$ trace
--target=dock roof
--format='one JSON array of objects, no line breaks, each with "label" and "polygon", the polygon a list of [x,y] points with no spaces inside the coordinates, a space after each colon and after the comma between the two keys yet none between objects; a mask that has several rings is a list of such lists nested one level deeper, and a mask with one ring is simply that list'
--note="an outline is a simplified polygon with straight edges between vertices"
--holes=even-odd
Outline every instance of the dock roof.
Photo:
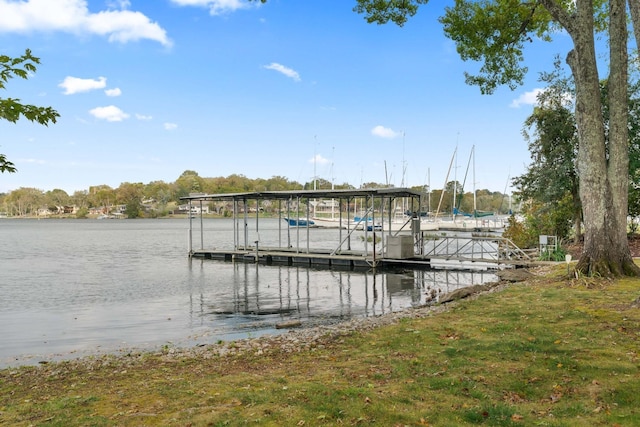
[{"label": "dock roof", "polygon": [[368,197],[379,198],[384,197],[397,198],[401,197],[416,198],[421,197],[421,193],[417,191],[406,188],[372,188],[370,189],[322,190],[304,190],[282,191],[259,191],[251,192],[210,194],[202,193],[195,193],[179,198],[182,200],[197,201],[201,200],[214,201],[253,199],[278,200],[285,200],[295,198],[331,198],[344,199],[358,197]]}]

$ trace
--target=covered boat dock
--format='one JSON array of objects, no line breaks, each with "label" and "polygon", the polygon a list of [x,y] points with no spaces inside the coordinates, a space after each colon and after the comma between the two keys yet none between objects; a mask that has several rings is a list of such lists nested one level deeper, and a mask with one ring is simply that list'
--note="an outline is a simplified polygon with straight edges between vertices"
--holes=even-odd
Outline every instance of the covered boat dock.
[{"label": "covered boat dock", "polygon": [[[195,258],[256,262],[276,264],[338,267],[343,268],[375,268],[385,261],[414,257],[420,233],[420,220],[415,212],[420,211],[421,193],[405,188],[375,188],[371,189],[269,191],[211,194],[197,193],[181,198],[189,203],[189,256]],[[211,244],[205,245],[203,207],[210,202],[224,202],[233,206],[233,243],[231,247],[211,249]],[[331,218],[338,234],[333,247],[314,247],[313,229],[320,227],[313,220],[315,213],[311,207],[318,200],[331,200],[337,203],[337,217]],[[265,202],[276,208],[272,210],[277,213],[279,233],[278,243],[266,245],[260,243],[260,221],[266,217],[259,214]],[[363,248],[354,249],[351,240],[356,229],[364,233]],[[199,248],[194,247],[194,234],[199,231]]]}]

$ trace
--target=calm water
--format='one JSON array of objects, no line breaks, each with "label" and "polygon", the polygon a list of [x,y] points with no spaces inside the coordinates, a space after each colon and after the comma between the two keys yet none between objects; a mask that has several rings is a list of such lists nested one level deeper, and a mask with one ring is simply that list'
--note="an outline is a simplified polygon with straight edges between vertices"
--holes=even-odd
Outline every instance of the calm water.
[{"label": "calm water", "polygon": [[[291,266],[272,266],[204,260],[189,260],[188,255],[188,220],[22,220],[0,219],[0,368],[102,353],[117,353],[135,349],[154,349],[164,345],[188,346],[283,332],[274,328],[281,321],[296,319],[307,325],[335,322],[357,316],[374,316],[425,304],[432,289],[449,292],[459,287],[495,280],[492,273],[432,270],[386,273],[322,270]],[[230,248],[233,242],[232,222],[228,220],[204,220],[204,247]],[[260,221],[260,242],[276,244],[288,241],[306,247],[307,231],[280,231],[276,220]],[[333,247],[338,239],[337,230],[312,229],[308,238],[316,247]],[[194,249],[201,246],[199,229],[193,234]],[[355,236],[354,246],[364,244]]]}]

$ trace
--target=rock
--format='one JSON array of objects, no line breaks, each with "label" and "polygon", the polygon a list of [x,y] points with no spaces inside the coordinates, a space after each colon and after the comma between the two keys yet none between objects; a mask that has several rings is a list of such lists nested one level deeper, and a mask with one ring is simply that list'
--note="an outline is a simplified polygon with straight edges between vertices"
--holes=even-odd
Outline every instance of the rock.
[{"label": "rock", "polygon": [[475,294],[491,289],[491,284],[485,284],[483,285],[477,285],[461,288],[449,293],[442,296],[439,300],[440,303],[445,303],[465,298],[471,295]]},{"label": "rock", "polygon": [[495,274],[502,280],[512,282],[518,282],[528,280],[536,276],[526,269],[510,269],[508,270],[500,270]]},{"label": "rock", "polygon": [[284,329],[296,327],[300,327],[302,323],[298,320],[289,320],[291,321],[286,321],[278,323],[275,325],[276,329]]}]

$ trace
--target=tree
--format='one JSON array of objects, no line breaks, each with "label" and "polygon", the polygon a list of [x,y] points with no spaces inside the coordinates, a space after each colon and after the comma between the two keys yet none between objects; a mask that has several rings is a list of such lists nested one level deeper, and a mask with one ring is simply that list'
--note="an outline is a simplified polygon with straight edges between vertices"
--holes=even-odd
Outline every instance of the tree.
[{"label": "tree", "polygon": [[[519,196],[524,199],[533,199],[545,205],[539,212],[559,210],[566,211],[564,203],[558,203],[570,196],[571,202],[571,216],[575,230],[574,237],[577,242],[580,238],[581,232],[582,212],[579,194],[579,179],[576,166],[576,155],[578,147],[578,140],[575,117],[573,112],[571,99],[574,92],[570,79],[563,75],[559,61],[556,61],[554,72],[542,74],[541,81],[550,84],[538,97],[539,104],[525,122],[524,136],[529,145],[532,161],[526,173],[513,179],[513,183],[519,191]],[[559,232],[562,227],[558,227],[553,233],[564,238],[568,232]]]},{"label": "tree", "polygon": [[115,202],[116,198],[116,194],[114,189],[107,185],[100,185],[96,186],[89,187],[88,199],[90,207],[101,208],[103,214],[108,214],[112,206]]},{"label": "tree", "polygon": [[176,196],[178,198],[187,196],[191,193],[203,192],[204,182],[203,178],[200,177],[197,172],[189,170],[185,170],[181,175],[176,181],[175,184],[177,188],[177,192]]},{"label": "tree", "polygon": [[142,206],[141,199],[142,201],[144,190],[144,185],[141,183],[134,183],[124,182],[115,191],[118,202],[125,205],[125,213],[128,218],[136,218],[141,216]]},{"label": "tree", "polygon": [[[636,73],[634,80],[629,86],[628,93],[629,91],[628,109],[629,117],[628,121],[629,139],[629,190],[628,213],[632,218],[637,219],[640,215],[640,81]],[[603,100],[608,99],[608,81],[603,81],[601,87]],[[603,113],[606,124],[610,115],[607,107],[608,103],[603,101]],[[633,220],[630,225],[633,226],[635,222]]]},{"label": "tree", "polygon": [[72,203],[76,205],[79,209],[86,208],[88,205],[88,195],[89,197],[88,191],[84,190],[80,191],[80,190],[76,191],[75,191],[71,198]]},{"label": "tree", "polygon": [[69,195],[65,191],[61,189],[54,189],[45,193],[45,201],[51,210],[57,211],[65,206],[70,204],[71,199]]},{"label": "tree", "polygon": [[[526,120],[524,134],[529,146],[533,161],[524,175],[514,178],[513,182],[519,191],[519,195],[525,199],[533,199],[548,206],[542,208],[538,207],[536,212],[550,212],[557,220],[561,220],[563,212],[567,213],[567,206],[571,208],[576,240],[580,237],[581,213],[576,162],[578,145],[576,123],[571,103],[574,91],[572,82],[562,75],[559,61],[553,73],[544,73],[541,80],[551,84],[538,96],[539,106],[535,107],[533,114]],[[639,195],[640,179],[638,172],[640,165],[640,138],[638,118],[640,118],[640,81],[636,80],[630,83],[628,91],[629,131],[629,191],[628,214],[634,218],[640,215]],[[605,129],[609,129],[608,90],[608,80],[603,80],[600,85]],[[567,195],[572,199],[570,205],[566,205]],[[531,128],[534,134],[528,133]],[[555,233],[562,237],[562,233]]]},{"label": "tree", "polygon": [[44,195],[41,189],[27,187],[22,187],[13,191],[7,196],[5,200],[9,208],[12,215],[23,216],[30,214],[32,215],[36,213],[38,209],[41,205],[44,199]]},{"label": "tree", "polygon": [[[55,123],[59,115],[55,110],[50,107],[40,107],[28,104],[22,104],[20,99],[6,98],[0,98],[0,118],[15,123],[22,117],[32,122],[36,122],[46,126],[50,123]],[[17,77],[28,79],[30,73],[35,73],[37,69],[36,65],[40,64],[40,59],[32,55],[31,51],[27,49],[24,55],[16,58],[12,58],[6,55],[0,55],[0,89],[5,89],[5,86],[11,78]],[[5,172],[12,173],[18,172],[14,164],[8,160],[4,154],[0,154],[0,174]]]},{"label": "tree", "polygon": [[[515,0],[456,0],[455,5],[445,9],[445,14],[440,20],[447,36],[453,40],[462,59],[478,61],[483,64],[477,75],[466,74],[467,83],[479,86],[482,93],[491,94],[499,85],[506,85],[513,89],[522,83],[528,69],[523,64],[525,46],[535,37],[550,41],[560,27],[572,38],[573,46],[566,58],[575,82],[576,121],[578,133],[577,167],[580,179],[580,198],[582,202],[585,232],[584,249],[575,270],[586,274],[607,276],[626,275],[640,276],[640,269],[634,264],[627,241],[628,167],[629,163],[627,117],[628,53],[627,2],[623,0],[534,0],[526,2]],[[365,14],[369,22],[385,23],[391,21],[401,26],[428,0],[357,0],[355,11]],[[609,85],[609,127],[605,129],[599,83],[600,81],[595,40],[596,33],[606,31],[608,37]],[[629,0],[630,15],[635,31],[636,45],[640,47],[640,6],[638,0]]]},{"label": "tree", "polygon": [[629,211],[629,215],[633,218],[632,223],[632,231],[636,232],[637,220],[640,215],[640,80],[633,87],[633,92],[639,95],[631,99],[630,104],[630,116],[629,121],[630,125],[629,129],[630,135],[630,148],[629,152],[630,160]]}]

